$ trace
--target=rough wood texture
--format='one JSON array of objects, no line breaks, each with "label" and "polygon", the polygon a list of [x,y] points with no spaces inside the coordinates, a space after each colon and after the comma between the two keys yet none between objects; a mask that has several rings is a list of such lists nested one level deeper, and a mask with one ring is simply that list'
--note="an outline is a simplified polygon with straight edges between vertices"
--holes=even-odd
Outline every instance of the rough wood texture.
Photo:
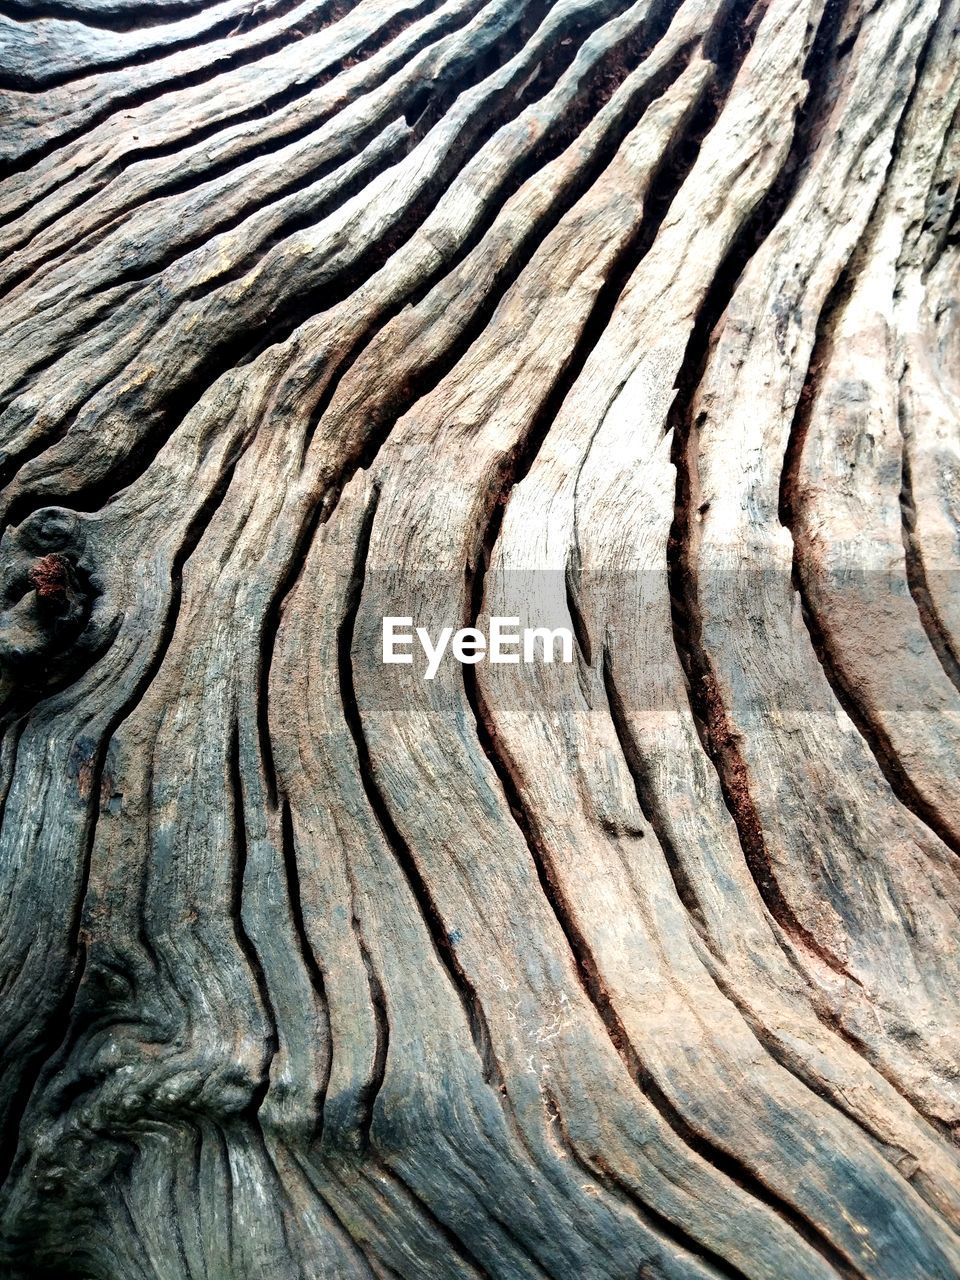
[{"label": "rough wood texture", "polygon": [[[5,0],[0,21],[0,510],[2,514],[0,931],[2,1167],[0,1273],[60,1280],[836,1280],[954,1280],[960,1273],[960,882],[960,71],[960,0]],[[578,641],[573,665],[383,667],[382,616],[410,616],[433,631],[501,616],[571,627]]]}]

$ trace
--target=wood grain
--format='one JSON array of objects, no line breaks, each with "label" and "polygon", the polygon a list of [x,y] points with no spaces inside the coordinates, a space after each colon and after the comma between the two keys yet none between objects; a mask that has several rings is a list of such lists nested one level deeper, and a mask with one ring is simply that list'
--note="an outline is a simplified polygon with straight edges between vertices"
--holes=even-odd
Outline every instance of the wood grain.
[{"label": "wood grain", "polygon": [[[960,1020],[958,1016],[960,621],[954,584],[960,560],[960,5],[951,0],[263,0],[7,0],[0,14],[0,796],[0,1107],[3,1117],[0,1273],[43,1280],[950,1280],[960,1274]],[[383,666],[383,617],[408,616],[432,632],[507,617],[573,631],[572,664]]]}]

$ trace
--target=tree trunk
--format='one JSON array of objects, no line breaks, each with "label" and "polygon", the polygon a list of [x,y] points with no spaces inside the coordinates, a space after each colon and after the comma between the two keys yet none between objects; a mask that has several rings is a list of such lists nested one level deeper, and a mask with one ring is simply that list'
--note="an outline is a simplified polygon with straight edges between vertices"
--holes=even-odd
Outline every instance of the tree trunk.
[{"label": "tree trunk", "polygon": [[[2,678],[0,964],[3,1122],[2,1275],[84,1280],[641,1280],[945,1280],[960,1275],[960,948],[960,594],[960,0],[5,0],[2,33]],[[384,617],[427,628],[567,627],[573,661],[440,662],[431,680],[416,637],[410,666],[382,662]]]}]

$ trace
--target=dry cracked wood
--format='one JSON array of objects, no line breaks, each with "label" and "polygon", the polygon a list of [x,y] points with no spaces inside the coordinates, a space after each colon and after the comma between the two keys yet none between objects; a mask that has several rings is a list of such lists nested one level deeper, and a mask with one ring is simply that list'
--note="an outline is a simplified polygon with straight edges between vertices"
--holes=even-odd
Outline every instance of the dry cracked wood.
[{"label": "dry cracked wood", "polygon": [[[960,73],[960,0],[48,0],[8,0],[0,17],[0,547],[0,933],[2,1166],[0,1272],[65,1280],[545,1280],[950,1280],[960,1274],[960,806]],[[394,614],[436,631],[506,617],[575,634],[571,664],[384,666],[380,624]]]}]

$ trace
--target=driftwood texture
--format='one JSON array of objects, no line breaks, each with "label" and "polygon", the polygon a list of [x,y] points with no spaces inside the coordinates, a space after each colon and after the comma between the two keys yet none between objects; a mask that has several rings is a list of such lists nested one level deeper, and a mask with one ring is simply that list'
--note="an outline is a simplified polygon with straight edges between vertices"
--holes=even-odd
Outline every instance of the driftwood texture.
[{"label": "driftwood texture", "polygon": [[[960,950],[960,594],[960,0],[5,0],[0,18],[2,664],[0,895],[2,1276],[75,1280],[853,1280],[949,1280],[960,1275]],[[573,628],[572,665],[383,667],[382,616],[410,616],[433,631],[499,615]]]}]

